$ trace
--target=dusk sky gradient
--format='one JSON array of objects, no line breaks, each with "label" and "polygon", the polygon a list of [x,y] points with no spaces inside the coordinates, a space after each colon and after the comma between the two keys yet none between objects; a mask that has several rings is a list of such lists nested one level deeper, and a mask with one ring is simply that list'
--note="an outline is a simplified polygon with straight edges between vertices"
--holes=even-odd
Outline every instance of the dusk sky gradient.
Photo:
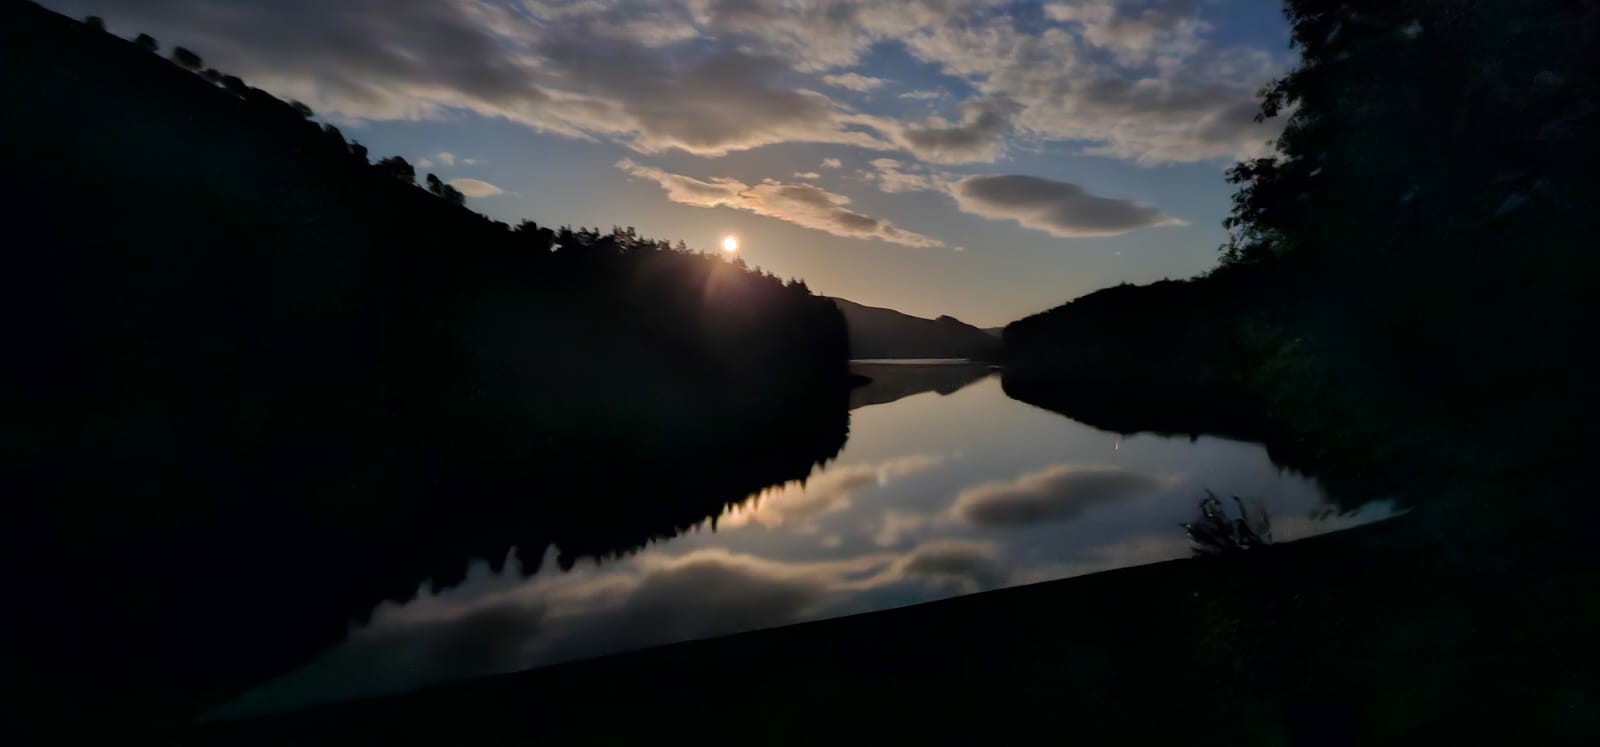
[{"label": "dusk sky gradient", "polygon": [[299,99],[378,155],[400,155],[459,187],[475,210],[512,223],[526,217],[547,225],[634,226],[642,234],[712,251],[725,234],[736,234],[748,261],[785,277],[803,277],[814,291],[924,316],[949,314],[981,326],[996,326],[1108,285],[1193,275],[1215,264],[1231,190],[1222,173],[1234,159],[1266,153],[1278,123],[1253,123],[1256,90],[1289,67],[1288,31],[1275,0],[1074,0],[1069,2],[714,0],[529,2],[474,0],[45,0],[44,5],[71,16],[101,15],[115,35],[151,33],[164,49],[185,45],[214,67],[285,98]]}]

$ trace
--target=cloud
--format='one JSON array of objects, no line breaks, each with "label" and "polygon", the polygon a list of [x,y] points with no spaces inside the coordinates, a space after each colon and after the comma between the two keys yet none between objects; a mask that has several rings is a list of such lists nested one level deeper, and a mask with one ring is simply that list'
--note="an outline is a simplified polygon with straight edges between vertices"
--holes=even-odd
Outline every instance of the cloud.
[{"label": "cloud", "polygon": [[485,197],[503,194],[504,190],[493,184],[473,178],[452,178],[448,183],[469,197]]},{"label": "cloud", "polygon": [[471,166],[477,165],[480,163],[479,159],[471,158],[462,159],[462,163],[466,165]]},{"label": "cloud", "polygon": [[429,158],[421,158],[415,165],[417,168],[430,169],[434,167],[435,163]]},{"label": "cloud", "polygon": [[1120,61],[1130,64],[1146,62],[1158,53],[1171,55],[1183,51],[1193,52],[1200,43],[1200,35],[1210,27],[1195,16],[1200,0],[1087,0],[1073,3],[1052,3],[1044,6],[1045,14],[1051,19],[1076,25],[1086,42],[1094,47],[1110,51]]},{"label": "cloud", "polygon": [[367,624],[305,667],[273,681],[208,715],[228,718],[301,707],[334,700],[399,692],[448,680],[506,672],[609,653],[786,624],[817,615],[824,605],[866,585],[880,586],[903,578],[892,555],[813,563],[786,563],[719,550],[703,550],[678,556],[645,555],[610,569],[583,568],[566,574],[544,573],[522,579],[519,572],[491,577],[439,594],[425,593],[405,604],[380,604]]},{"label": "cloud", "polygon": [[[735,32],[791,60],[798,70],[816,70],[857,66],[873,43],[889,40],[899,43],[914,57],[979,92],[980,98],[1005,97],[1020,107],[1012,121],[1019,133],[1033,138],[1082,144],[1083,151],[1147,164],[1200,161],[1262,154],[1282,122],[1257,123],[1240,111],[1255,112],[1255,90],[1288,68],[1288,56],[1247,46],[1220,42],[1202,15],[1218,7],[1193,0],[1098,0],[1052,4],[1042,13],[1025,4],[998,4],[981,0],[912,0],[902,3],[786,3],[773,0],[703,0],[716,9],[707,16],[737,17],[739,22],[718,25],[715,30]],[[877,124],[891,137],[897,132],[892,122]]]},{"label": "cloud", "polygon": [[634,646],[650,643],[663,643],[775,626],[795,620],[824,600],[830,580],[825,566],[811,567],[786,565],[753,557],[709,550],[649,564],[642,578],[606,626],[605,639],[628,641]]},{"label": "cloud", "polygon": [[63,0],[75,11],[101,13],[118,25],[144,29],[194,48],[212,64],[276,93],[304,101],[321,113],[352,120],[437,119],[459,110],[519,122],[540,131],[587,139],[607,137],[644,153],[678,149],[701,155],[718,155],[780,142],[823,142],[892,149],[891,143],[853,124],[851,114],[824,95],[785,83],[792,65],[781,57],[753,52],[742,43],[695,49],[660,35],[665,25],[651,23],[643,6],[628,8],[632,22],[618,25],[616,14],[594,7],[572,6],[543,13],[477,0],[353,0],[332,4],[316,0],[283,0],[269,4],[205,0],[154,0],[133,4],[102,0]]},{"label": "cloud", "polygon": [[792,175],[796,178],[806,180],[813,180],[821,178],[821,174],[814,172],[796,172]]},{"label": "cloud", "polygon": [[456,159],[455,155],[449,152],[439,152],[434,157],[442,164],[446,166],[451,166],[455,165]]},{"label": "cloud", "polygon": [[919,599],[950,591],[974,591],[1004,585],[1009,577],[991,544],[944,540],[914,548],[905,554],[879,553],[828,561],[780,561],[718,549],[703,549],[674,556],[651,552],[603,567],[583,565],[566,574],[549,571],[523,578],[519,563],[509,562],[500,575],[477,563],[462,586],[438,592],[424,590],[407,603],[378,605],[367,623],[302,668],[279,678],[206,715],[213,718],[230,718],[291,709],[343,699],[381,695],[451,680],[512,671],[610,653],[765,628],[852,611],[848,603],[861,592],[880,590]]},{"label": "cloud", "polygon": [[931,100],[941,98],[944,94],[938,91],[928,90],[920,90],[920,89],[899,94],[897,98],[912,100]]},{"label": "cloud", "polygon": [[1032,176],[1001,175],[997,176],[970,176],[954,182],[949,189],[962,211],[996,220],[1014,220],[1026,227],[1044,231],[1058,237],[1082,237],[1113,236],[1148,227],[1186,225],[1185,221],[1165,215],[1156,208],[1130,201],[1095,196],[1076,185]]},{"label": "cloud", "polygon": [[[51,4],[73,16],[101,14],[116,28],[138,28],[197,50],[213,65],[340,120],[438,119],[466,111],[573,138],[609,139],[646,154],[675,149],[709,157],[781,142],[836,143],[886,151],[901,149],[936,163],[972,162],[998,157],[1010,137],[1071,142],[1085,152],[1151,164],[1259,155],[1281,122],[1253,123],[1254,91],[1286,67],[1286,59],[1264,50],[1219,42],[1203,17],[1213,6],[1196,0],[1092,0],[1035,7],[974,0],[909,0],[903,3],[754,0],[599,0],[511,3],[476,0],[288,0],[253,4],[232,0],[58,0]],[[859,73],[826,74],[861,64],[865,51],[884,40],[898,42],[912,57],[978,93],[952,121],[912,122],[856,111],[803,85],[812,76],[860,91],[879,80]],[[1001,113],[987,103],[1004,100],[1015,108]]]},{"label": "cloud", "polygon": [[927,579],[939,582],[954,582],[962,591],[969,592],[1000,587],[1006,583],[1007,574],[997,559],[994,547],[990,544],[959,540],[941,540],[918,546],[900,560],[897,566],[901,573],[910,577]]},{"label": "cloud", "polygon": [[755,185],[724,177],[715,177],[705,180],[668,172],[623,159],[615,166],[633,176],[654,181],[662,187],[673,202],[700,207],[726,207],[774,218],[841,237],[880,241],[914,247],[944,247],[944,243],[936,239],[898,227],[887,221],[862,214],[848,208],[850,199],[810,184],[789,184],[769,180]]},{"label": "cloud", "polygon": [[875,183],[882,192],[897,193],[917,191],[944,191],[951,178],[947,175],[932,173],[923,168],[890,158],[880,158],[870,161],[873,171],[861,170],[856,173],[864,180]]},{"label": "cloud", "polygon": [[851,72],[850,73],[825,75],[820,78],[825,84],[858,92],[867,92],[885,85],[888,81],[880,78],[865,76]]},{"label": "cloud", "polygon": [[719,527],[730,528],[754,523],[769,528],[813,520],[821,515],[842,511],[850,507],[853,496],[866,489],[885,485],[894,480],[934,468],[944,461],[936,455],[910,455],[875,463],[837,465],[806,482],[794,482],[764,490],[749,501],[730,508],[719,520]]},{"label": "cloud", "polygon": [[959,107],[961,119],[956,124],[936,117],[923,123],[902,126],[894,136],[897,143],[923,161],[945,164],[994,161],[1002,154],[1004,140],[1014,129],[1013,119],[1022,108],[1014,102],[1001,96],[967,101]]},{"label": "cloud", "polygon": [[1114,467],[1097,467],[1070,465],[1056,465],[1023,475],[1009,481],[986,483],[961,491],[951,510],[956,517],[975,525],[991,528],[1016,528],[1071,519],[1090,507],[1160,490],[1167,486],[1166,481]]},{"label": "cloud", "polygon": [[926,528],[931,522],[930,517],[921,514],[892,510],[885,512],[873,540],[875,544],[881,547],[890,547],[900,544],[910,535]]},{"label": "cloud", "polygon": [[842,163],[840,159],[836,158],[825,158],[820,162],[820,167],[826,169],[838,169],[842,167]]}]

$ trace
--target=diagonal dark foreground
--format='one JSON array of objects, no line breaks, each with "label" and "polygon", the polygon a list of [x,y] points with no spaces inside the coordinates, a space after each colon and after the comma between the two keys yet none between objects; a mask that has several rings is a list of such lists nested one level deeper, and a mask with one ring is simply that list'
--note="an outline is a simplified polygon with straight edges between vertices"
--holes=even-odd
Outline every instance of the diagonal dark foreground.
[{"label": "diagonal dark foreground", "polygon": [[[1153,744],[1382,744],[1451,737],[1533,744],[1597,733],[1596,643],[1587,632],[1600,617],[1591,591],[1600,576],[1575,543],[1525,547],[1492,529],[1454,524],[1446,515],[1419,512],[1390,522],[1282,546],[1199,561],[1177,561],[569,664],[407,694],[260,719],[204,725],[193,736],[204,744],[521,743],[696,741],[751,743],[913,742],[1002,743],[1016,739]],[[1441,547],[1440,528],[1449,526],[1453,544]]]}]

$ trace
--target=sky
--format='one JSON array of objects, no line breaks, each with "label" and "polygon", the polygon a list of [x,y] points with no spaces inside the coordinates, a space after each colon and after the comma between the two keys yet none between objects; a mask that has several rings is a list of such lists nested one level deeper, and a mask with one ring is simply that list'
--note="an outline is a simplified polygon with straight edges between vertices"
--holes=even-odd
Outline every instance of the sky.
[{"label": "sky", "polygon": [[1291,66],[1287,27],[1274,0],[1065,0],[1052,2],[772,0],[45,0],[45,6],[71,16],[100,15],[112,33],[130,38],[142,32],[198,52],[210,66],[309,106],[378,156],[399,155],[462,189],[473,209],[512,224],[525,218],[553,226],[634,226],[641,234],[714,251],[725,235],[737,235],[745,261],[785,277],[803,277],[814,291],[929,317],[948,314],[981,326],[998,326],[1108,285],[1192,276],[1216,263],[1232,189],[1223,172],[1236,159],[1267,154],[1280,122],[1255,123],[1255,91]]}]

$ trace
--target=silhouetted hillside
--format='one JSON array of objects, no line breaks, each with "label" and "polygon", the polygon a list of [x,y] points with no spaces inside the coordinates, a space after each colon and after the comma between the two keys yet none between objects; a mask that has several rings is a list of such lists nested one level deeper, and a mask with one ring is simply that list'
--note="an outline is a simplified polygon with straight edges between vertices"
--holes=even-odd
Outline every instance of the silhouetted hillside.
[{"label": "silhouetted hillside", "polygon": [[1241,350],[1231,327],[1243,308],[1240,299],[1220,290],[1214,280],[1167,280],[1143,286],[1126,284],[1099,290],[1058,307],[1011,323],[1003,332],[1008,379],[1086,381],[1131,387],[1180,385],[1187,388],[1235,387],[1243,381]]},{"label": "silhouetted hillside", "polygon": [[7,362],[0,376],[7,546],[32,568],[20,594],[56,600],[26,620],[35,655],[18,666],[36,691],[88,713],[113,703],[135,719],[165,719],[207,691],[220,693],[291,666],[381,599],[410,594],[421,577],[447,582],[471,559],[558,543],[565,559],[622,551],[696,523],[764,486],[804,476],[845,441],[848,344],[842,315],[803,286],[619,229],[609,233],[497,223],[462,207],[460,194],[432,178],[425,189],[402,158],[371,162],[365,149],[297,104],[282,102],[178,48],[162,58],[154,40],[126,41],[30,4],[0,4],[0,159],[8,168],[1,217],[8,232],[0,293]]},{"label": "silhouetted hillside", "polygon": [[851,409],[893,402],[906,397],[934,390],[941,395],[952,394],[994,373],[993,368],[987,364],[920,364],[896,363],[888,364],[852,363],[852,371],[870,379],[870,383],[852,389],[850,396]]},{"label": "silhouetted hillside", "polygon": [[991,360],[998,354],[999,344],[995,337],[980,329],[949,316],[943,316],[932,320],[908,315],[891,309],[867,306],[834,297],[833,301],[844,315],[848,327],[852,357],[860,359],[921,358],[966,358],[974,360]]}]

